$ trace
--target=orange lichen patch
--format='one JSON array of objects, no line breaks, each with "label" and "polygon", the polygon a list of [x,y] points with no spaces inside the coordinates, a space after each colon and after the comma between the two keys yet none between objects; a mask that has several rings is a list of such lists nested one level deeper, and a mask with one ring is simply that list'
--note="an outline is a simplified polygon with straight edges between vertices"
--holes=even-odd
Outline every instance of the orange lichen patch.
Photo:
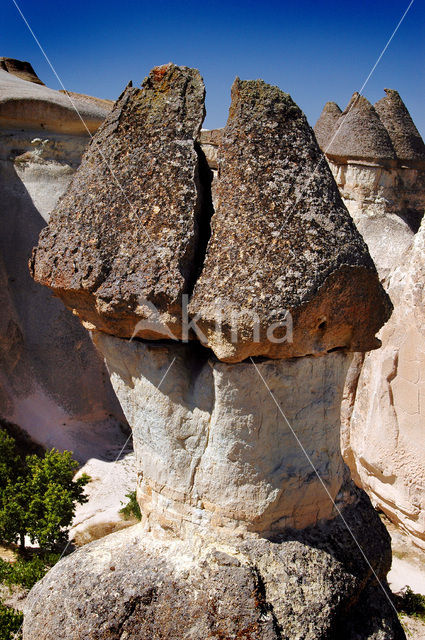
[{"label": "orange lichen patch", "polygon": [[158,66],[153,68],[152,73],[155,82],[161,82],[161,81],[170,69],[171,63],[169,63],[164,65]]}]

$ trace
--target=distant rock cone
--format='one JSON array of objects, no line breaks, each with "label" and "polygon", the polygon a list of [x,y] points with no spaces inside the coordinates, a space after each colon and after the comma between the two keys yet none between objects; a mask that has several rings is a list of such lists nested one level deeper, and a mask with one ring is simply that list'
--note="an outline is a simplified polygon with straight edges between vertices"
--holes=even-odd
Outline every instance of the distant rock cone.
[{"label": "distant rock cone", "polygon": [[411,117],[409,112],[397,91],[390,89],[384,89],[387,95],[376,103],[374,107],[381,121],[387,130],[398,159],[405,162],[416,161],[425,162],[425,145]]},{"label": "distant rock cone", "polygon": [[0,57],[0,69],[8,72],[24,80],[37,84],[44,85],[35,72],[31,64],[28,62],[6,57]]},{"label": "distant rock cone", "polygon": [[331,141],[337,124],[342,113],[340,107],[334,102],[327,102],[324,107],[320,116],[314,128],[315,135],[321,149],[325,151]]},{"label": "distant rock cone", "polygon": [[326,148],[326,155],[332,158],[346,158],[379,161],[394,161],[396,157],[392,143],[388,133],[375,110],[368,100],[356,91],[334,127],[339,130],[334,133],[332,141]]},{"label": "distant rock cone", "polygon": [[251,356],[282,358],[324,353],[337,349],[363,351],[376,348],[375,333],[389,317],[391,305],[380,284],[367,248],[342,202],[330,170],[321,153],[312,130],[303,114],[288,94],[261,81],[241,81],[237,78],[232,89],[232,102],[218,153],[217,207],[212,220],[212,232],[202,273],[196,283],[189,309],[207,340],[208,345],[221,361],[236,362]]},{"label": "distant rock cone", "polygon": [[202,189],[199,179],[199,159],[195,144],[204,118],[204,84],[198,71],[169,64],[153,69],[141,89],[128,86],[93,139],[69,188],[52,215],[49,227],[42,232],[32,260],[32,272],[37,281],[50,287],[69,308],[73,309],[87,326],[122,337],[165,338],[180,337],[182,294],[190,292],[196,266],[200,224]]}]

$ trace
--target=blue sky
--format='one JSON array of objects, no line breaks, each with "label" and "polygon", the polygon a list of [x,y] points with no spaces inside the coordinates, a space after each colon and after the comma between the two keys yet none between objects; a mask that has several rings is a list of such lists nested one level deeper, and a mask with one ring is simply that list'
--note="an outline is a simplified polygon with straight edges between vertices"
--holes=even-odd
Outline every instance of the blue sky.
[{"label": "blue sky", "polygon": [[[235,0],[208,2],[157,0],[153,2],[122,0],[16,0],[68,90],[115,99],[129,80],[139,85],[152,66],[170,61],[198,68],[205,79],[207,91],[207,117],[204,125],[208,128],[223,126],[226,120],[232,82],[236,76],[246,79],[262,78],[288,92],[305,112],[311,124],[315,123],[325,102],[334,99],[343,109],[354,91],[361,87],[408,5],[409,0],[387,0],[347,2],[294,0],[290,2]],[[425,4],[423,0],[415,0],[403,23],[364,90],[364,94],[373,102],[382,97],[384,87],[398,89],[421,132],[425,137]],[[29,60],[45,83],[54,88],[61,88],[11,0],[2,0],[0,35],[0,55]]]}]

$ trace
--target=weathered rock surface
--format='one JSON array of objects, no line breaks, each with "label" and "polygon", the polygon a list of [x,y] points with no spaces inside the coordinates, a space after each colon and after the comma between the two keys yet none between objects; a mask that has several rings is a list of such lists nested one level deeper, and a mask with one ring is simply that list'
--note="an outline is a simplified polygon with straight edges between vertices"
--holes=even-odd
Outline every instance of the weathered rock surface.
[{"label": "weathered rock surface", "polygon": [[[195,144],[204,116],[204,87],[199,71],[170,64],[153,70],[140,89],[128,86],[93,139],[70,186],[53,213],[49,227],[41,235],[33,257],[32,270],[36,281],[49,286],[69,308],[75,311],[87,326],[123,337],[130,337],[135,333],[142,338],[178,337],[181,330],[182,294],[190,292],[199,267],[197,252],[202,242],[200,238],[202,188],[199,180],[200,162]],[[152,316],[152,304],[161,317]]]},{"label": "weathered rock surface", "polygon": [[334,102],[327,102],[324,107],[320,116],[314,127],[314,132],[319,145],[323,151],[326,151],[327,146],[332,142],[332,138],[338,122],[342,113],[340,107]]},{"label": "weathered rock surface", "polygon": [[24,80],[35,83],[40,85],[44,85],[44,84],[37,75],[34,70],[32,66],[29,62],[17,60],[12,58],[0,57],[0,69],[9,73]]},{"label": "weathered rock surface", "polygon": [[425,147],[405,105],[396,91],[386,89],[387,96],[376,103],[375,109],[390,138],[397,157],[394,167],[378,154],[368,162],[352,158],[349,145],[340,148],[340,158],[329,156],[328,160],[346,205],[367,243],[382,280],[394,304],[394,313],[379,335],[383,345],[379,352],[356,358],[349,372],[345,392],[342,449],[344,457],[356,482],[367,490],[374,504],[384,511],[391,519],[409,533],[416,544],[425,548],[425,503],[424,499],[425,473],[423,437],[425,397],[425,319],[423,315],[425,282],[424,256],[425,234],[423,228],[416,234],[425,208],[425,172],[423,163]]},{"label": "weathered rock surface", "polygon": [[361,484],[368,492],[375,504],[395,522],[411,535],[416,544],[425,549],[425,445],[423,435],[425,420],[425,317],[424,313],[425,293],[425,222],[416,236],[412,247],[405,255],[401,264],[394,268],[389,281],[389,292],[395,304],[395,310],[392,317],[380,334],[383,345],[378,354],[367,354],[357,384],[351,420],[345,432],[344,456]]},{"label": "weathered rock surface", "polygon": [[85,487],[85,493],[88,498],[88,502],[82,505],[77,505],[69,537],[72,542],[79,546],[87,543],[134,524],[135,519],[126,520],[120,512],[121,508],[128,502],[127,494],[135,490],[137,482],[137,467],[134,452],[130,451],[132,446],[128,446],[121,455],[117,450],[113,459],[119,458],[115,462],[92,458],[87,461],[82,469],[78,472],[77,476],[87,472],[92,481]]},{"label": "weathered rock surface", "polygon": [[[389,316],[391,305],[381,287],[366,247],[342,202],[331,174],[323,160],[313,133],[301,111],[287,94],[261,81],[236,81],[232,89],[232,103],[219,150],[219,175],[217,183],[217,204],[212,221],[212,232],[202,273],[197,281],[189,308],[209,346],[221,361],[235,362],[256,355],[278,358],[318,354],[339,348],[360,351],[372,349],[378,345],[372,337]],[[288,339],[287,312],[292,315],[292,341]]]},{"label": "weathered rock surface", "polygon": [[[203,184],[209,192],[197,143],[203,107],[203,86],[196,71],[171,65],[153,70],[141,91],[128,88],[91,146],[78,175],[56,210],[50,230],[42,236],[32,264],[36,278],[54,289],[87,322],[96,327],[94,341],[106,360],[114,388],[133,431],[142,522],[137,528],[113,534],[62,561],[29,595],[24,640],[57,640],[182,638],[303,639],[342,637],[364,640],[405,637],[387,595],[385,576],[389,568],[390,550],[387,536],[364,493],[351,484],[339,450],[341,396],[351,349],[367,350],[376,346],[375,333],[390,314],[390,303],[383,290],[366,247],[351,220],[306,120],[289,96],[259,81],[235,83],[229,120],[218,154],[217,205],[207,257],[203,263],[208,230],[199,228],[208,208],[201,200]],[[147,317],[137,296],[145,295],[159,307],[161,321],[169,328],[178,328],[178,303],[194,284],[193,310],[218,358],[194,340],[186,344],[124,340]],[[128,183],[130,201],[151,206],[144,221],[168,260],[168,272],[153,259],[156,248],[144,240],[125,203],[108,194],[105,175],[95,157],[96,139]],[[234,345],[227,314],[224,335],[210,325],[214,299],[226,296],[226,312],[251,304],[261,323],[260,347],[249,335],[253,319],[238,324],[245,329]],[[283,306],[293,312],[295,348],[278,347],[263,332],[283,316]],[[227,364],[253,354],[272,355],[275,359]],[[174,217],[181,188],[187,196],[177,222]],[[176,208],[166,221],[159,215],[164,201]],[[177,193],[169,201],[172,167]],[[157,162],[156,181],[145,173]],[[160,331],[146,331],[144,338],[160,338]],[[145,201],[143,187],[152,187],[151,197]],[[140,144],[148,139],[153,143],[149,152]],[[288,356],[322,353],[322,358]],[[167,221],[174,223],[173,243]],[[174,166],[176,148],[183,149]]]},{"label": "weathered rock surface", "polygon": [[111,106],[107,101],[97,100],[87,96],[69,97],[62,92],[27,81],[8,72],[0,69],[0,120],[3,128],[39,130],[46,130],[52,132],[86,136],[89,132],[93,134],[103,121]]},{"label": "weathered rock surface", "polygon": [[[78,165],[89,138],[87,132],[75,133],[74,120],[67,105],[61,112],[61,134],[57,130],[57,105],[68,99],[58,92],[19,78],[0,69],[0,102],[15,101],[16,128],[12,128],[10,118],[0,117],[0,417],[24,430],[33,441],[47,448],[69,449],[83,465],[90,459],[88,473],[93,472],[94,459],[101,468],[96,475],[96,487],[108,476],[112,463],[128,437],[128,427],[109,381],[108,373],[89,336],[75,317],[45,288],[34,282],[28,271],[28,260],[41,230],[48,222],[50,213],[67,187]],[[109,499],[116,508],[113,513],[99,514],[102,505],[95,497],[84,507],[86,511],[96,512],[98,520],[114,522],[119,519],[118,510],[128,488],[119,473]],[[103,120],[109,108],[91,104],[89,123]],[[43,96],[40,122],[33,118],[32,104]],[[77,521],[87,538],[88,520],[83,526],[77,512]]]},{"label": "weathered rock surface", "polygon": [[[230,530],[269,532],[291,527],[301,528],[331,516],[333,507],[329,495],[335,500],[345,480],[345,469],[340,452],[339,438],[341,395],[351,356],[343,353],[334,353],[322,358],[308,358],[229,365],[210,359],[208,351],[195,353],[192,345],[156,345],[125,341],[99,333],[94,336],[96,345],[104,355],[115,391],[132,429],[139,470],[138,499],[146,519],[152,527],[155,522],[178,531],[188,523],[204,526],[224,527]],[[266,384],[272,391],[328,490],[327,494],[291,430],[279,413]],[[159,383],[170,366],[170,372],[158,390]]]},{"label": "weathered rock surface", "polygon": [[405,105],[397,91],[390,89],[384,89],[387,95],[376,103],[374,107],[381,121],[388,132],[398,159],[401,161],[410,163],[416,161],[423,163],[425,160],[425,145]]},{"label": "weathered rock surface", "polygon": [[405,637],[398,620],[383,590],[387,591],[385,576],[391,561],[388,535],[365,495],[352,491],[353,502],[343,510],[344,518],[363,547],[382,587],[377,582],[340,518],[300,532],[287,531],[285,537],[273,539],[201,538],[195,535],[188,541],[165,536],[161,541],[148,533],[139,525],[92,543],[60,562],[31,592],[26,604],[24,640],[82,639],[87,640],[151,639],[164,640],[203,640],[239,638],[243,640],[310,640],[336,638],[379,640],[400,640]]},{"label": "weathered rock surface", "polygon": [[[374,108],[364,96],[355,92],[344,111],[336,122],[333,130],[329,132],[329,139],[323,138],[321,144],[326,150],[327,156],[332,159],[341,159],[349,157],[358,160],[368,160],[386,162],[390,164],[397,158],[389,134]],[[321,126],[321,118],[319,118],[319,130]],[[327,111],[326,104],[323,111]]]},{"label": "weathered rock surface", "polygon": [[[329,106],[335,103],[327,103],[315,127],[315,132],[326,155],[344,202],[367,244],[378,270],[381,281],[385,281],[411,244],[415,233],[418,229],[425,207],[425,173],[420,160],[423,144],[406,108],[397,92],[387,89],[388,96],[377,102],[374,109],[363,96],[355,94],[343,113],[333,126],[332,134],[324,132],[324,126],[329,118]],[[389,144],[394,149],[393,159],[389,160]]]}]

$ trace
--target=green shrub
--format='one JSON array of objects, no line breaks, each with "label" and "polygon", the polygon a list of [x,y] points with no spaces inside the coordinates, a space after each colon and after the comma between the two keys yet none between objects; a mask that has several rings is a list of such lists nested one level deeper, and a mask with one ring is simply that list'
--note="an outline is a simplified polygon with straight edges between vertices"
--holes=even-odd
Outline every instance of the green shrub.
[{"label": "green shrub", "polygon": [[6,606],[0,602],[0,640],[12,640],[22,635],[16,635],[21,628],[23,620],[23,614],[12,609]]},{"label": "green shrub", "polygon": [[133,491],[125,495],[129,500],[127,504],[119,511],[123,516],[126,521],[132,518],[135,518],[140,521],[142,516],[141,515],[140,507],[137,501],[136,496],[136,491]]},{"label": "green shrub", "polygon": [[20,557],[13,563],[5,561],[0,559],[0,581],[8,586],[15,585],[23,586],[27,589],[31,589],[37,581],[41,580],[48,571],[60,558],[59,554],[47,553],[36,555],[30,558]]},{"label": "green shrub", "polygon": [[32,543],[38,542],[41,547],[52,549],[66,543],[71,522],[75,513],[76,503],[82,504],[87,501],[83,487],[91,480],[85,473],[75,481],[74,476],[79,465],[68,451],[60,452],[54,449],[45,453],[42,457],[35,455],[27,455],[23,461],[20,457],[13,440],[5,431],[0,429],[0,539],[10,543],[20,542],[21,548],[25,548],[25,536],[29,536]]},{"label": "green shrub", "polygon": [[425,596],[413,592],[411,588],[407,586],[404,592],[400,595],[396,595],[396,606],[398,611],[407,615],[416,617],[425,621]]}]

